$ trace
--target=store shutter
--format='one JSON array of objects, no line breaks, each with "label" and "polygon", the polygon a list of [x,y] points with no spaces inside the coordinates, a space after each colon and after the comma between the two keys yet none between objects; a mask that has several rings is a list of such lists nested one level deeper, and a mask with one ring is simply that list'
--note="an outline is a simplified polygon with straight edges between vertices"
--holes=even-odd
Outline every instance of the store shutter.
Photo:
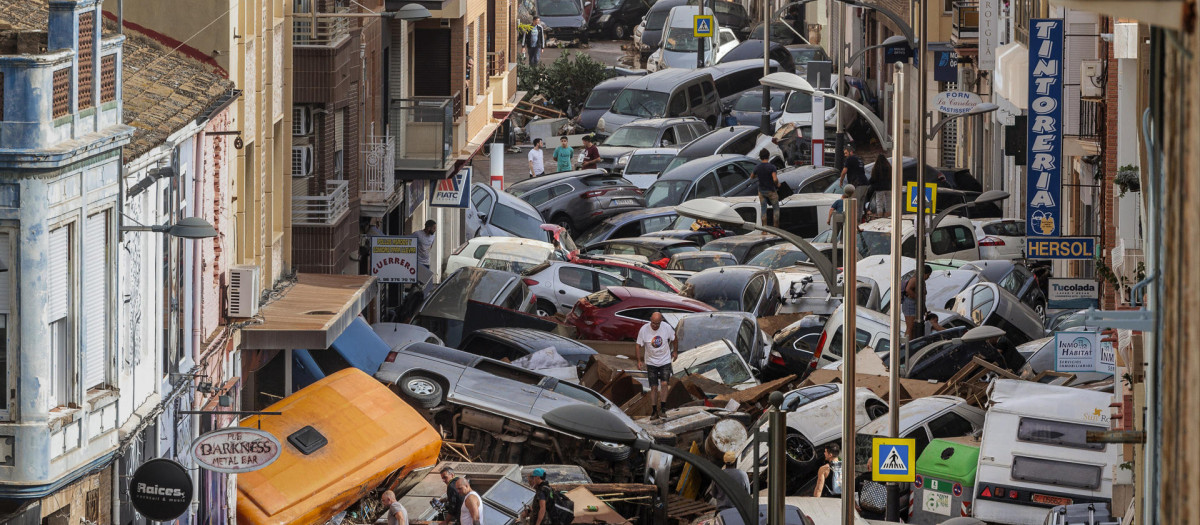
[{"label": "store shutter", "polygon": [[89,216],[85,223],[83,238],[83,291],[82,300],[83,306],[84,340],[83,387],[92,388],[107,382],[107,357],[108,327],[107,292],[108,286],[107,269],[109,261],[108,246],[108,211]]},{"label": "store shutter", "polygon": [[454,47],[451,43],[451,30],[439,28],[433,29],[417,28],[414,32],[414,56],[419,58],[419,73],[413,78],[415,96],[452,96],[450,73],[451,51]]}]

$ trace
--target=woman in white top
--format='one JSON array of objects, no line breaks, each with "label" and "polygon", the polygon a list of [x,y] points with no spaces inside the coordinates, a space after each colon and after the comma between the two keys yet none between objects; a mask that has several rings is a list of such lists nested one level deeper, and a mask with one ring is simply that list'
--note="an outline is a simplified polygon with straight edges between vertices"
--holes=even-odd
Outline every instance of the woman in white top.
[{"label": "woman in white top", "polygon": [[464,496],[463,502],[460,513],[460,525],[484,525],[482,517],[482,500],[479,494],[471,489],[469,480],[465,476],[459,478],[457,484],[458,492]]}]

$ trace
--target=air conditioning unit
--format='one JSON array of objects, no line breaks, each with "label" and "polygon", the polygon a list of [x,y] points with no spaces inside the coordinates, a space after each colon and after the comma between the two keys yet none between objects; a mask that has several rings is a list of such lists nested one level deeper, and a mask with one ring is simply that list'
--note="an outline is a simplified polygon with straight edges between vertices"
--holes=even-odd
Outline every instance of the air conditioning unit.
[{"label": "air conditioning unit", "polygon": [[254,265],[234,265],[230,270],[228,293],[228,301],[227,316],[233,318],[249,318],[257,315],[259,308],[259,296],[260,268]]},{"label": "air conditioning unit", "polygon": [[313,171],[313,147],[310,145],[293,146],[292,151],[292,177],[305,177],[311,175]]},{"label": "air conditioning unit", "polygon": [[1089,99],[1098,99],[1104,97],[1104,67],[1102,62],[1098,60],[1084,60],[1080,62],[1080,93],[1082,98]]},{"label": "air conditioning unit", "polygon": [[293,106],[293,136],[308,136],[312,134],[313,130],[312,113],[310,108],[306,106]]}]

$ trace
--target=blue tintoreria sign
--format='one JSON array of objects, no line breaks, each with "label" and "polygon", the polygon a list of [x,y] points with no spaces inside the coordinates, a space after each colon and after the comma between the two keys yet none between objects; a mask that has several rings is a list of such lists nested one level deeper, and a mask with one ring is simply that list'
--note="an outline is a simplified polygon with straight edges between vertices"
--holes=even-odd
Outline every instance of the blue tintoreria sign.
[{"label": "blue tintoreria sign", "polygon": [[1062,114],[1064,23],[1063,19],[1035,19],[1030,21],[1029,54],[1030,77],[1028,84],[1029,115],[1028,119],[1026,213],[1028,222],[1027,235],[1031,237],[1056,237],[1061,233]]}]

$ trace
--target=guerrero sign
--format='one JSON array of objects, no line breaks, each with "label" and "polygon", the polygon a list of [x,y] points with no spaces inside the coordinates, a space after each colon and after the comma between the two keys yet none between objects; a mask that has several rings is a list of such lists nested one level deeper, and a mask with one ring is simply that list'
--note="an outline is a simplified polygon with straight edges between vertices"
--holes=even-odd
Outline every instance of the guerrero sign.
[{"label": "guerrero sign", "polygon": [[281,452],[280,442],[272,435],[262,430],[237,427],[213,431],[203,435],[194,440],[191,448],[194,458],[205,468],[212,471],[235,474],[257,470],[265,467],[277,459]]},{"label": "guerrero sign", "polygon": [[378,278],[380,283],[418,283],[417,244],[417,238],[413,236],[373,236],[371,240],[370,274]]},{"label": "guerrero sign", "polygon": [[181,464],[168,459],[159,458],[150,460],[138,467],[129,481],[129,492],[130,502],[135,510],[151,520],[160,521],[170,521],[182,515],[188,508],[192,499],[193,489],[190,476]]},{"label": "guerrero sign", "polygon": [[1029,39],[1030,59],[1028,136],[1027,147],[1027,201],[1026,212],[1029,222],[1028,235],[1036,237],[1053,237],[1059,235],[1061,220],[1060,198],[1061,194],[1062,120],[1063,62],[1063,19],[1035,19],[1030,21],[1031,29]]},{"label": "guerrero sign", "polygon": [[455,174],[445,179],[439,180],[430,188],[430,205],[434,207],[444,207],[467,208],[471,184],[472,168],[466,167]]}]

